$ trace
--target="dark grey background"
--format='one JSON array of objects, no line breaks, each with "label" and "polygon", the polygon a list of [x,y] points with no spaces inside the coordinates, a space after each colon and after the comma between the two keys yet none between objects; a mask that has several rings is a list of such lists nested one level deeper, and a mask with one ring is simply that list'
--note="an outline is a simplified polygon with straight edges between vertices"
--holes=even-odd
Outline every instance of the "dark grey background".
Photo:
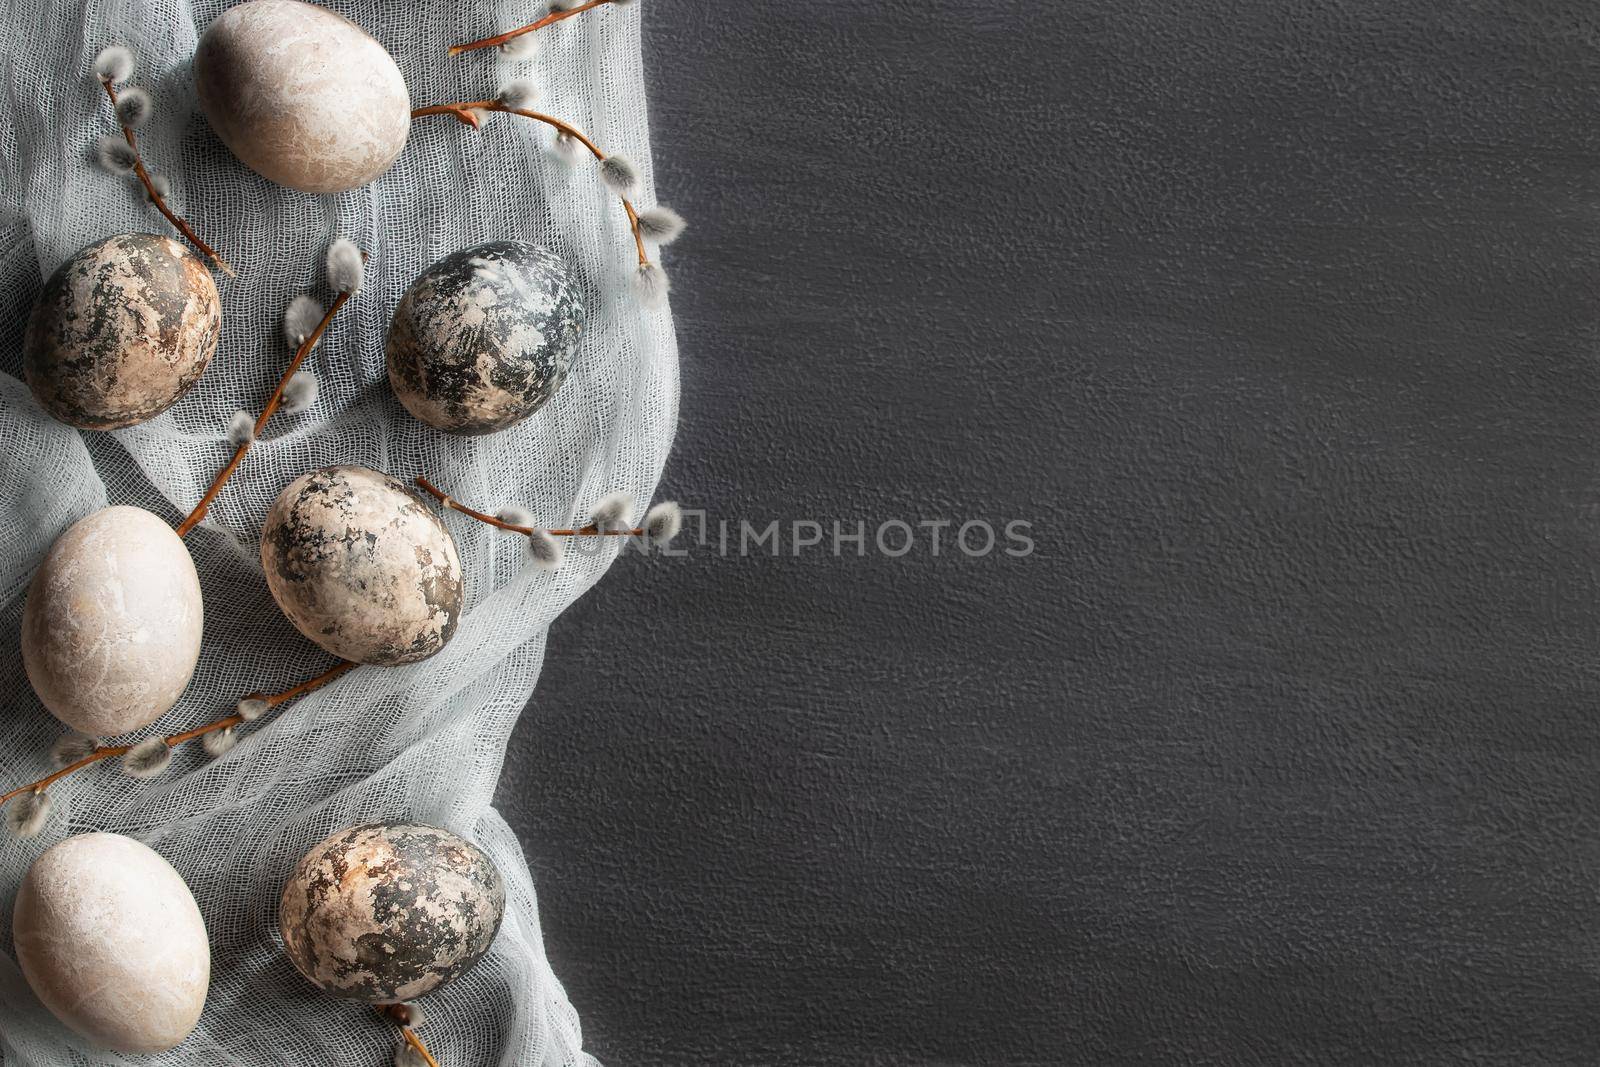
[{"label": "dark grey background", "polygon": [[583,1018],[588,1047],[609,1064],[1543,1063],[1600,1061],[1600,571],[1600,178],[1600,14],[1591,2],[1198,0],[673,2],[645,8],[659,188],[695,222],[671,258],[683,372],[682,428],[662,491],[728,520],[1030,519],[1038,545],[1031,558],[829,555],[627,560],[557,624],[543,680],[516,736],[500,799],[535,865],[550,956]]}]

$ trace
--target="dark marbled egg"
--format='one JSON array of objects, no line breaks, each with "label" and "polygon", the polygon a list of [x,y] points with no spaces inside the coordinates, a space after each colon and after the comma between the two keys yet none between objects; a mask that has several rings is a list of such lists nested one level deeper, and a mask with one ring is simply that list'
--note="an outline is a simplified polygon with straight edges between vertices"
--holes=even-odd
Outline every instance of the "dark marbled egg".
[{"label": "dark marbled egg", "polygon": [[221,327],[220,297],[208,268],[177,240],[149,234],[125,234],[108,238],[77,252],[48,278],[28,324],[23,351],[23,373],[39,404],[57,420],[83,429],[114,429],[148,420],[171,406],[200,378],[215,351]]},{"label": "dark marbled egg", "polygon": [[467,435],[486,434],[509,427],[543,406],[564,381],[586,322],[586,308],[575,278],[564,259],[549,249],[513,241],[495,241],[445,257],[418,277],[404,295],[394,314],[386,343],[389,378],[397,397],[417,418],[445,432]]},{"label": "dark marbled egg", "polygon": [[505,890],[501,875],[480,849],[448,831],[422,825],[369,824],[338,831],[311,850],[301,860],[283,892],[278,919],[286,950],[297,969],[314,984],[335,997],[380,1003],[409,1000],[434,990],[470,969],[488,951],[503,917]]},{"label": "dark marbled egg", "polygon": [[286,616],[303,634],[334,655],[360,663],[388,665],[418,661],[438,653],[453,635],[463,606],[463,580],[455,540],[437,515],[395,478],[360,466],[334,466],[310,472],[286,486],[271,508],[262,532],[261,557],[269,589]]}]

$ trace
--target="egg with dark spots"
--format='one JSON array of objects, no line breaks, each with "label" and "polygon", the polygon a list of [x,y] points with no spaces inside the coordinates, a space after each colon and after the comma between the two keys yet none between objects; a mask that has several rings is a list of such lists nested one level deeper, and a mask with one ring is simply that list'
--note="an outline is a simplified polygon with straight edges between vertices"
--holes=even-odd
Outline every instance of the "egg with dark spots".
[{"label": "egg with dark spots", "polygon": [[492,944],[503,916],[505,892],[502,876],[482,851],[449,831],[423,825],[367,824],[338,831],[303,856],[283,891],[278,919],[287,954],[300,973],[325,992],[341,998],[377,1003],[412,1000],[460,976],[480,960]]},{"label": "egg with dark spots", "polygon": [[337,466],[315,470],[293,481],[279,494],[264,524],[260,554],[269,590],[286,616],[304,635],[335,656],[363,664],[390,665],[418,661],[438,653],[454,634],[463,606],[463,578],[455,541],[436,513],[395,478],[360,466]]},{"label": "egg with dark spots", "polygon": [[445,257],[417,278],[402,297],[391,322],[386,349],[389,377],[396,396],[411,413],[429,425],[453,434],[480,435],[508,428],[544,406],[565,380],[586,324],[586,306],[577,281],[563,257],[548,249],[514,241],[494,241]]},{"label": "egg with dark spots", "polygon": [[172,238],[148,234],[123,234],[87,246],[60,266],[45,284],[28,324],[23,347],[23,374],[38,403],[54,418],[81,429],[111,429],[133,425],[157,416],[181,398],[203,374],[215,351],[221,328],[221,300],[209,270],[194,253]]}]

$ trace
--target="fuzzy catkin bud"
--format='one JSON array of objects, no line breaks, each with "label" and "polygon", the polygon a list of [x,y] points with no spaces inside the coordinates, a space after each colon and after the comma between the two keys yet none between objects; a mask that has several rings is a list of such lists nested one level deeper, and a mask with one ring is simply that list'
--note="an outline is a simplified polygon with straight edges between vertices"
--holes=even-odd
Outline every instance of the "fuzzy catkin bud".
[{"label": "fuzzy catkin bud", "polygon": [[645,263],[638,268],[634,276],[634,288],[640,302],[645,308],[657,308],[664,304],[670,289],[670,280],[665,272],[659,265],[652,263]]},{"label": "fuzzy catkin bud", "polygon": [[535,528],[528,536],[528,547],[531,558],[535,566],[541,569],[554,569],[560,565],[564,557],[564,549],[559,539],[544,530]]},{"label": "fuzzy catkin bud", "polygon": [[66,767],[92,755],[99,746],[99,740],[94,737],[74,732],[62,736],[53,744],[50,755],[52,763],[58,768]]},{"label": "fuzzy catkin bud", "polygon": [[103,169],[114,174],[127,174],[135,168],[137,161],[137,154],[122,136],[108,133],[96,141],[95,156],[97,164]]},{"label": "fuzzy catkin bud", "polygon": [[359,248],[347,238],[334,241],[327,253],[326,266],[328,282],[333,290],[340,293],[354,293],[359,291],[363,285],[364,263]]},{"label": "fuzzy catkin bud", "polygon": [[48,794],[41,790],[22,794],[14,799],[6,806],[5,823],[8,831],[18,838],[36,838],[48,820],[53,806]]},{"label": "fuzzy catkin bud", "polygon": [[234,727],[227,727],[220,730],[214,730],[202,736],[202,748],[210,757],[219,758],[234,748],[237,743],[237,734]]},{"label": "fuzzy catkin bud", "polygon": [[532,513],[523,508],[515,506],[505,506],[498,511],[496,518],[500,521],[511,525],[531,528],[536,526],[536,522]]},{"label": "fuzzy catkin bud", "polygon": [[283,323],[284,336],[290,347],[296,349],[306,341],[318,326],[324,314],[324,310],[316,300],[304,293],[293,298],[285,312]]},{"label": "fuzzy catkin bud", "polygon": [[537,35],[533,33],[526,33],[513,38],[503,43],[499,47],[501,54],[510,61],[521,61],[530,59],[537,53]]},{"label": "fuzzy catkin bud", "polygon": [[172,750],[163,737],[152,737],[135,745],[121,756],[121,768],[126,775],[137,778],[149,778],[160,774],[171,764]]},{"label": "fuzzy catkin bud", "polygon": [[532,82],[525,80],[517,80],[507,84],[499,91],[498,98],[499,102],[505,106],[514,110],[531,108],[538,97],[538,90]]},{"label": "fuzzy catkin bud", "polygon": [[687,227],[687,223],[679,213],[664,204],[638,211],[638,221],[640,230],[643,235],[665,245],[677,239]]},{"label": "fuzzy catkin bud", "polygon": [[102,50],[97,56],[93,65],[93,70],[96,76],[103,81],[119,84],[131,76],[134,68],[134,55],[128,48],[120,45],[112,45]]},{"label": "fuzzy catkin bud", "polygon": [[127,127],[140,127],[148,121],[154,111],[154,101],[146,90],[136,87],[126,89],[119,95],[115,108],[116,117],[120,124]]},{"label": "fuzzy catkin bud", "polygon": [[555,155],[563,164],[574,165],[588,153],[587,148],[574,136],[563,131],[557,133],[554,142]]},{"label": "fuzzy catkin bud", "polygon": [[238,701],[236,712],[244,722],[253,722],[261,718],[270,708],[268,701],[259,697],[245,697]]},{"label": "fuzzy catkin bud", "polygon": [[255,437],[255,419],[247,412],[240,410],[234,413],[230,420],[226,433],[226,440],[229,445],[236,448],[254,443]]},{"label": "fuzzy catkin bud", "polygon": [[163,175],[155,174],[149,174],[151,188],[146,190],[146,200],[154,204],[157,198],[166,201],[171,198],[173,189],[171,181]]},{"label": "fuzzy catkin bud", "polygon": [[655,544],[663,544],[670,541],[678,535],[682,527],[682,510],[676,502],[666,501],[657,504],[647,512],[643,526],[647,540]]},{"label": "fuzzy catkin bud", "polygon": [[637,169],[631,161],[624,156],[616,154],[605,157],[599,164],[601,181],[618,194],[626,197],[632,194],[638,185],[639,177]]},{"label": "fuzzy catkin bud", "polygon": [[590,524],[600,531],[625,529],[626,520],[633,507],[633,499],[628,493],[618,492],[603,497],[596,505],[592,513]]},{"label": "fuzzy catkin bud", "polygon": [[319,393],[319,383],[315,373],[303,369],[296,372],[285,385],[279,410],[285,414],[297,414],[310,408],[315,402]]}]

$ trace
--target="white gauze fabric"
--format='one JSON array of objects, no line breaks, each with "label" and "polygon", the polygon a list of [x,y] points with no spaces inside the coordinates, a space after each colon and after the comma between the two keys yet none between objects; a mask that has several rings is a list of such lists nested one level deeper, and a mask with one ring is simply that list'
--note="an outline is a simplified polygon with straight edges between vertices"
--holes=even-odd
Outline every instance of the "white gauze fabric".
[{"label": "white gauze fabric", "polygon": [[[487,116],[479,133],[445,116],[419,119],[395,168],[370,187],[319,197],[277,187],[244,168],[216,139],[195,106],[189,63],[199,32],[227,5],[221,0],[4,0],[4,115],[0,131],[0,602],[4,710],[0,712],[0,791],[48,773],[47,749],[64,730],[31,693],[17,650],[22,602],[32,571],[66,525],[110,503],[141,505],[176,525],[226,459],[225,426],[234,410],[259,411],[289,355],[279,324],[290,298],[304,291],[330,303],[321,261],[335,236],[349,237],[370,253],[366,287],[339,315],[308,364],[322,386],[311,411],[276,418],[188,543],[201,577],[206,607],[204,654],[181,703],[139,736],[173,732],[222,717],[243,694],[284,690],[335,662],[292,629],[268,595],[258,557],[258,529],[276,493],[298,474],[327,464],[364,464],[406,480],[423,473],[461,501],[489,510],[518,504],[552,525],[584,519],[603,494],[621,489],[648,503],[670,446],[677,410],[677,356],[668,312],[642,310],[628,286],[634,259],[624,213],[590,165],[559,162],[548,127],[510,115]],[[438,656],[408,667],[362,667],[249,728],[234,751],[214,762],[190,743],[161,778],[136,782],[107,764],[76,773],[50,790],[58,812],[37,841],[0,840],[0,1055],[7,1067],[126,1063],[173,1065],[392,1064],[397,1031],[368,1007],[327,998],[298,975],[281,951],[275,920],[280,892],[299,856],[335,829],[366,820],[412,820],[450,828],[483,846],[507,880],[508,910],[491,955],[460,980],[426,997],[423,1035],[444,1065],[585,1064],[578,1021],[544,955],[533,883],[520,844],[491,806],[508,736],[538,677],[548,625],[616,559],[618,538],[572,545],[560,570],[532,570],[523,539],[450,514],[468,585],[468,609],[452,641]],[[151,423],[110,433],[78,432],[43,416],[19,378],[22,328],[42,280],[78,248],[119,232],[172,233],[135,184],[91,165],[93,141],[114,128],[107,100],[89,72],[97,51],[119,41],[138,55],[133,83],[153,92],[158,112],[139,140],[147,164],[174,184],[173,205],[240,270],[237,279],[218,277],[224,308],[222,340],[212,365],[183,401]],[[28,989],[12,955],[11,903],[24,872],[40,851],[69,834],[99,830],[128,834],[156,848],[190,884],[208,926],[215,968],[202,1024],[182,1047],[164,1055],[125,1057],[94,1050],[53,1020]],[[443,255],[497,237],[541,242],[567,256],[587,292],[591,318],[568,381],[545,409],[511,430],[483,438],[450,438],[412,419],[392,396],[383,364],[384,330],[406,284]],[[529,77],[542,89],[541,108],[575,123],[607,150],[628,154],[642,170],[641,204],[654,203],[636,7],[603,7],[541,31],[536,55],[515,64],[494,50],[449,58],[447,45],[527,23],[547,10],[539,0],[324,0],[390,49],[417,105],[490,97],[506,79]]]}]

